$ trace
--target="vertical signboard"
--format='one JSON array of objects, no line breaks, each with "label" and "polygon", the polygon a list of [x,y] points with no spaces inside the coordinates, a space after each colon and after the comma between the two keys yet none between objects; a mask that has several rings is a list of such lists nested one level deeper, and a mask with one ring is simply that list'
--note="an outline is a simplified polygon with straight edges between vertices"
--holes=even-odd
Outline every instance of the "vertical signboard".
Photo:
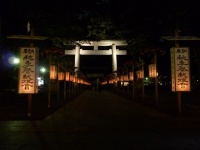
[{"label": "vertical signboard", "polygon": [[148,66],[149,72],[149,77],[151,78],[155,78],[157,75],[156,64],[151,64]]},{"label": "vertical signboard", "polygon": [[175,59],[174,63],[175,65],[175,70],[176,86],[176,91],[190,91],[190,59],[189,48],[181,47],[179,48],[175,48],[175,55],[174,53]]},{"label": "vertical signboard", "polygon": [[20,50],[20,61],[19,76],[18,93],[22,93],[29,94],[37,93],[38,91],[37,73],[37,68],[36,70],[38,58],[37,56],[38,52],[37,48],[33,47],[21,47]]}]

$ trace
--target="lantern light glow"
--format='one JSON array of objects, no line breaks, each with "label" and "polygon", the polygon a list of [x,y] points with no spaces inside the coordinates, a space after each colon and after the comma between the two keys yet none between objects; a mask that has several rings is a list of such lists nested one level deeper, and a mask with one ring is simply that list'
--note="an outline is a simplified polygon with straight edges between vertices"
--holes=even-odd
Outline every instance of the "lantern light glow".
[{"label": "lantern light glow", "polygon": [[157,73],[156,64],[151,64],[148,66],[149,72],[149,77],[152,78],[156,78],[157,77]]},{"label": "lantern light glow", "polygon": [[58,80],[64,80],[64,72],[59,72],[58,75]]},{"label": "lantern light glow", "polygon": [[129,80],[132,81],[134,80],[134,76],[133,72],[129,72]]},{"label": "lantern light glow", "polygon": [[70,81],[70,72],[66,72],[66,79],[64,80],[69,81]]},{"label": "lantern light glow", "polygon": [[57,79],[57,67],[55,65],[51,65],[50,68],[50,79]]}]

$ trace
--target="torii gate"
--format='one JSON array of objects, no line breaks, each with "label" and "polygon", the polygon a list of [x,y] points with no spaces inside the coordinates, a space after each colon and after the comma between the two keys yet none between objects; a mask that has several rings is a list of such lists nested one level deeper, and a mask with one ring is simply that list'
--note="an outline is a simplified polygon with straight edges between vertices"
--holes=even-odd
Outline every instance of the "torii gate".
[{"label": "torii gate", "polygon": [[[126,41],[124,40],[104,40],[100,41],[76,41],[75,44],[75,49],[71,50],[65,50],[65,55],[75,55],[75,72],[79,71],[80,67],[80,55],[112,55],[112,72],[113,72],[117,70],[117,55],[126,55],[127,53],[127,51],[125,50],[120,50],[115,47],[120,46],[126,46],[128,45]],[[98,50],[98,46],[111,46],[111,49],[107,50]],[[95,48],[92,50],[85,50],[81,49],[81,46],[92,46]]]}]

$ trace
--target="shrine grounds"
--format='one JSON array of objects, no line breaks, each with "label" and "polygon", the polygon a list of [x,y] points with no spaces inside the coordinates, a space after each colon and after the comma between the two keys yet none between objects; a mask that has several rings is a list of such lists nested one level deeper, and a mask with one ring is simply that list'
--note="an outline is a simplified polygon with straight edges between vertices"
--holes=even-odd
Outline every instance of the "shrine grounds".
[{"label": "shrine grounds", "polygon": [[[124,97],[129,101],[133,103],[137,103],[153,109],[160,112],[176,117],[200,117],[200,100],[199,95],[200,91],[200,87],[196,87],[190,92],[182,92],[181,95],[182,109],[181,113],[178,113],[177,96],[177,92],[172,92],[170,86],[159,86],[158,93],[158,105],[156,105],[155,94],[154,86],[145,86],[144,91],[144,98],[142,95],[142,88],[136,88],[135,93],[135,97],[133,100],[132,96],[133,94],[131,90],[127,91],[128,90],[119,90],[117,91],[112,89],[104,88],[102,89],[109,91],[118,95]],[[64,91],[60,90],[60,95],[58,100],[56,93],[51,94],[51,106],[52,107],[48,108],[48,93],[46,88],[42,88],[44,89],[40,89],[38,94],[32,94],[32,114],[29,118],[27,114],[28,112],[28,96],[24,94],[17,94],[16,89],[8,89],[1,92],[0,99],[0,120],[41,120],[54,112],[66,104],[70,103],[75,98],[83,92],[85,91],[83,90],[77,93],[72,96],[67,95],[65,101],[63,98],[63,92]],[[90,88],[84,90],[95,90]]]},{"label": "shrine grounds", "polygon": [[131,91],[124,90],[117,91],[110,87],[104,87],[101,92],[92,88],[83,90],[71,96],[67,95],[67,99],[62,99],[63,91],[60,90],[59,100],[55,93],[51,93],[51,108],[47,107],[48,101],[46,89],[40,89],[39,93],[32,96],[32,117],[27,117],[28,99],[27,95],[19,95],[14,91],[7,90],[1,98],[0,113],[0,149],[27,150],[35,149],[40,150],[55,150],[59,149],[80,150],[86,149],[87,150],[124,150],[135,149],[139,150],[148,149],[172,149],[199,150],[200,146],[199,142],[200,128],[199,120],[200,120],[199,88],[190,92],[182,93],[182,112],[178,113],[177,108],[176,93],[171,92],[169,87],[159,87],[159,103],[155,106],[155,100],[154,87],[150,86],[145,87],[145,96],[143,100],[141,89],[137,87],[134,101],[131,97]]}]

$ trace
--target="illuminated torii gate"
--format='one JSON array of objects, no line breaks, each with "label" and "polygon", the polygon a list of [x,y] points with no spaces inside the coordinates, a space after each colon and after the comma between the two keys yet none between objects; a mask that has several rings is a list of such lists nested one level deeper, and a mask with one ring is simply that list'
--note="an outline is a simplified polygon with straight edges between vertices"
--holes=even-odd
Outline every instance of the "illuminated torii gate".
[{"label": "illuminated torii gate", "polygon": [[[128,45],[126,41],[124,40],[104,40],[100,41],[76,41],[75,44],[75,49],[71,50],[65,50],[65,55],[75,55],[75,72],[79,71],[80,67],[80,55],[112,55],[112,72],[116,71],[117,69],[117,55],[126,55],[127,53],[127,51],[125,50],[119,50],[115,47],[120,46],[126,46]],[[98,46],[111,46],[111,49],[107,50],[98,50]],[[81,49],[81,46],[92,46],[95,48],[92,50],[85,50]]]}]

